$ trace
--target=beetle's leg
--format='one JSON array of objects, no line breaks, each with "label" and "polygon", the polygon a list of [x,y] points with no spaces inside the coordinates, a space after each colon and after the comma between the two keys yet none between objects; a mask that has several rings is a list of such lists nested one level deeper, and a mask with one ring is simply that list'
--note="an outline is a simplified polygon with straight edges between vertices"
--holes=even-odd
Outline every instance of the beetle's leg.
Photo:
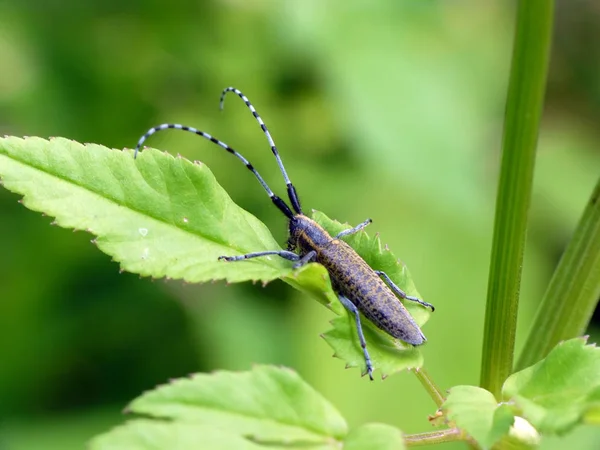
[{"label": "beetle's leg", "polygon": [[292,267],[293,269],[297,269],[314,260],[316,256],[316,251],[312,250],[297,261]]},{"label": "beetle's leg", "polygon": [[372,219],[369,218],[364,222],[358,225],[353,228],[345,230],[339,233],[334,238],[338,239],[341,237],[349,235],[354,234],[360,231],[370,224],[372,223]]},{"label": "beetle's leg", "polygon": [[273,255],[277,255],[285,259],[292,261],[297,261],[301,258],[295,253],[288,251],[284,251],[280,250],[278,251],[268,251],[256,252],[243,255],[233,256],[219,256],[217,260],[224,260],[229,262],[242,260],[264,256]]},{"label": "beetle's leg", "polygon": [[367,348],[366,342],[361,325],[359,312],[356,306],[347,298],[339,294],[338,295],[339,299],[345,308],[353,314],[354,314],[356,323],[357,331],[359,339],[363,352],[365,360],[367,372],[371,380],[374,380],[372,375],[373,369],[372,362],[368,353]]},{"label": "beetle's leg", "polygon": [[376,274],[383,278],[390,288],[399,296],[404,299],[416,302],[420,304],[425,307],[430,308],[432,312],[435,310],[434,306],[417,298],[418,297],[409,296],[393,282],[385,272],[381,271],[375,271]]}]

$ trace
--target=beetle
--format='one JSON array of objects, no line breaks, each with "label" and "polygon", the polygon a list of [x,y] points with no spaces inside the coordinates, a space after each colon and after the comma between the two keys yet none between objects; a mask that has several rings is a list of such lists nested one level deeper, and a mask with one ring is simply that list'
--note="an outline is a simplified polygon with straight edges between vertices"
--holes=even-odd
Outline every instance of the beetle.
[{"label": "beetle", "polygon": [[361,224],[332,236],[314,220],[304,215],[295,187],[290,180],[276,146],[268,129],[250,101],[240,90],[229,86],[221,93],[220,108],[223,109],[226,93],[232,92],[242,99],[258,122],[269,143],[285,182],[291,207],[281,198],[274,194],[265,181],[248,160],[227,144],[200,130],[179,124],[162,124],[150,129],[139,139],[135,151],[135,158],[146,140],[155,133],[167,129],[177,129],[193,133],[211,141],[235,156],[252,172],[267,193],[273,203],[288,219],[289,238],[287,250],[264,251],[234,256],[221,256],[217,259],[230,262],[271,255],[275,255],[294,262],[292,268],[297,269],[310,262],[317,262],[324,266],[329,274],[333,288],[343,306],[354,316],[359,341],[362,349],[369,378],[373,380],[373,366],[368,350],[361,323],[360,313],[382,330],[393,337],[415,346],[423,344],[426,338],[406,308],[398,298],[415,302],[434,311],[434,307],[430,304],[407,294],[394,283],[385,272],[373,270],[355,250],[341,238],[361,231],[372,222],[369,218]]}]

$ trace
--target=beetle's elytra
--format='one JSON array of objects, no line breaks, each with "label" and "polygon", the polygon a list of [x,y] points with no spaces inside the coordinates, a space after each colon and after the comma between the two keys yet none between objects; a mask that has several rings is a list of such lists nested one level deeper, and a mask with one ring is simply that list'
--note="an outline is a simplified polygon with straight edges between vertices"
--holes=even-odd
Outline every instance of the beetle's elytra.
[{"label": "beetle's elytra", "polygon": [[371,223],[370,219],[353,228],[344,231],[333,237],[316,222],[303,214],[298,195],[288,176],[277,149],[266,126],[246,96],[240,90],[230,87],[222,92],[220,104],[222,109],[225,96],[228,92],[234,92],[243,100],[258,122],[267,138],[285,181],[289,200],[292,208],[282,199],[274,194],[262,177],[242,155],[228,145],[206,133],[194,128],[178,124],[163,124],[152,128],[140,138],[136,147],[136,156],[146,139],[158,131],[171,128],[192,132],[220,146],[241,160],[256,177],[275,205],[289,220],[288,250],[278,250],[258,252],[235,256],[222,256],[218,258],[227,261],[236,261],[270,255],[277,255],[294,262],[293,268],[298,268],[310,262],[318,262],[327,269],[334,289],[345,308],[352,313],[355,319],[359,341],[363,351],[367,373],[372,381],[373,368],[362,329],[359,311],[379,328],[392,336],[415,346],[425,343],[426,339],[418,326],[398,297],[418,303],[433,310],[433,306],[415,297],[408,296],[383,272],[374,270],[345,242],[340,238],[360,231]]}]

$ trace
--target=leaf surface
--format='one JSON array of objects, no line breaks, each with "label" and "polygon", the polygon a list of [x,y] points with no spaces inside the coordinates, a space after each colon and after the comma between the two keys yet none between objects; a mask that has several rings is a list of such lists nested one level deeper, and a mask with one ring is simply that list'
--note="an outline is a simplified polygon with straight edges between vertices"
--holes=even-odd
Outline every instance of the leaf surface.
[{"label": "leaf surface", "polygon": [[594,423],[600,409],[600,350],[594,345],[586,345],[586,338],[575,338],[558,344],[545,359],[530,367],[512,375],[505,382],[502,391],[504,399],[514,402],[522,411],[522,415],[541,432],[563,434],[585,420]]},{"label": "leaf surface", "polygon": [[509,406],[498,404],[492,393],[482,388],[471,386],[456,386],[451,388],[448,396],[442,408],[449,420],[454,421],[459,428],[464,430],[484,448],[489,448],[507,434],[514,421],[514,416]]},{"label": "leaf surface", "polygon": [[247,261],[239,266],[217,261],[218,256],[239,254],[261,250],[272,250],[280,248],[264,224],[236,205],[218,184],[207,166],[147,148],[134,160],[132,151],[117,151],[93,144],[84,145],[63,138],[45,139],[0,138],[0,175],[6,188],[23,196],[23,204],[33,210],[55,217],[58,225],[68,228],[84,229],[97,236],[97,246],[119,262],[124,270],[155,278],[164,277],[196,282],[224,279],[233,282],[252,280],[270,281],[292,271],[289,264],[276,257]]},{"label": "leaf surface", "polygon": [[343,449],[346,450],[403,450],[406,448],[403,437],[403,433],[395,427],[389,425],[377,423],[369,423],[361,426],[351,431],[345,439]]},{"label": "leaf surface", "polygon": [[346,422],[333,406],[291,370],[267,366],[257,366],[252,371],[239,373],[222,371],[211,374],[197,374],[187,379],[179,379],[144,394],[133,401],[128,409],[135,413],[181,423],[199,423],[220,428],[232,434],[250,438],[261,443],[277,444],[286,443],[323,444],[332,439],[341,439],[347,432]]},{"label": "leaf surface", "polygon": [[234,434],[228,433],[217,428],[195,424],[170,422],[145,419],[136,419],[92,439],[88,448],[92,450],[226,450],[259,450],[265,448]]}]

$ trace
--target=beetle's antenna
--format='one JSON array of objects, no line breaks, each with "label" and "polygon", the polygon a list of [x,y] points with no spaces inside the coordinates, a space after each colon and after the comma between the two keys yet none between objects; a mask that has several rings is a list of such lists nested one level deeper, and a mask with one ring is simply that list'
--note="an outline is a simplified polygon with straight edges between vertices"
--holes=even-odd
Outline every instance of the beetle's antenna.
[{"label": "beetle's antenna", "polygon": [[162,124],[148,130],[139,140],[135,148],[134,159],[137,155],[144,142],[151,136],[157,132],[167,129],[177,129],[193,133],[211,141],[231,153],[244,163],[247,168],[254,174],[271,199],[271,200],[280,211],[290,219],[294,217],[294,214],[287,204],[281,198],[274,194],[265,181],[248,160],[245,159],[241,154],[225,143],[215,138],[209,134],[192,127],[185,126],[180,124]]},{"label": "beetle's antenna", "polygon": [[239,90],[232,87],[228,87],[222,92],[220,100],[220,108],[223,109],[225,97],[228,92],[233,92],[241,98],[249,109],[261,127],[267,139],[279,166],[280,170],[283,175],[287,188],[288,196],[294,209],[298,214],[302,214],[300,203],[296,190],[289,178],[277,149],[269,131],[261,118],[247,97]]}]

